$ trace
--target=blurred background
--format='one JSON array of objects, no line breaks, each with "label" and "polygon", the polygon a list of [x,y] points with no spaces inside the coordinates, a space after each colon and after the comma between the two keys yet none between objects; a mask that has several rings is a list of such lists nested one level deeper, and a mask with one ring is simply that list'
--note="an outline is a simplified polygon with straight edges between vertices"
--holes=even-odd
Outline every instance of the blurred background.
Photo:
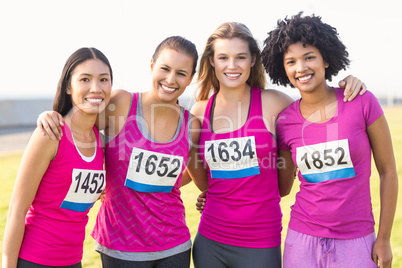
[{"label": "blurred background", "polygon": [[[402,95],[401,84],[395,84],[400,71],[398,66],[402,60],[402,54],[396,49],[400,47],[402,40],[400,29],[402,22],[397,1],[391,0],[377,1],[369,5],[363,0],[349,1],[345,0],[333,1],[308,0],[270,1],[248,0],[216,1],[210,0],[196,1],[173,0],[167,1],[156,0],[150,1],[108,0],[35,0],[0,0],[0,134],[6,132],[5,128],[20,128],[24,126],[33,126],[39,113],[52,108],[52,101],[63,65],[70,54],[80,47],[88,46],[98,48],[109,58],[114,72],[114,89],[122,88],[131,91],[144,91],[150,89],[150,60],[156,46],[165,38],[172,35],[180,35],[194,42],[201,55],[208,37],[221,23],[228,21],[239,21],[248,26],[261,46],[269,31],[276,26],[277,20],[296,14],[301,10],[306,15],[316,14],[322,17],[323,21],[336,28],[350,55],[351,64],[349,69],[340,73],[333,81],[333,85],[348,74],[352,74],[362,80],[385,106],[400,102]],[[280,89],[297,98],[297,90],[269,84],[268,88]],[[182,98],[189,98],[194,95],[195,85],[187,90]]]}]

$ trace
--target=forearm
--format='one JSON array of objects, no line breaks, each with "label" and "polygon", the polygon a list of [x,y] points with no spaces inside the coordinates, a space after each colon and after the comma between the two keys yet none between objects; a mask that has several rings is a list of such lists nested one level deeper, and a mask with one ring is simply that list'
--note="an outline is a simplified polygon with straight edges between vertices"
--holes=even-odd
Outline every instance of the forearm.
[{"label": "forearm", "polygon": [[4,235],[3,244],[2,264],[2,268],[13,268],[17,267],[18,258],[23,238],[25,229],[25,215],[16,215],[10,212],[8,217]]},{"label": "forearm", "polygon": [[187,169],[187,167],[183,172],[181,180],[181,187],[186,185],[190,183],[192,180],[192,179]]},{"label": "forearm", "polygon": [[380,195],[381,207],[379,225],[377,239],[381,239],[390,240],[391,232],[395,214],[397,201],[398,191],[398,179],[396,171],[380,175]]},{"label": "forearm", "polygon": [[207,190],[208,186],[208,178],[206,169],[203,163],[200,159],[200,158],[195,155],[189,160],[189,164],[187,168],[189,176],[194,182],[201,192]]},{"label": "forearm", "polygon": [[278,165],[278,185],[281,198],[289,194],[292,188],[294,182],[296,170],[296,167],[293,162],[290,151],[287,151],[279,150]]},{"label": "forearm", "polygon": [[202,170],[205,168],[202,166],[200,167],[199,167],[189,170],[189,175],[190,173],[191,178],[194,182],[197,187],[200,191],[204,191],[208,189],[208,180],[207,175],[205,170]]}]

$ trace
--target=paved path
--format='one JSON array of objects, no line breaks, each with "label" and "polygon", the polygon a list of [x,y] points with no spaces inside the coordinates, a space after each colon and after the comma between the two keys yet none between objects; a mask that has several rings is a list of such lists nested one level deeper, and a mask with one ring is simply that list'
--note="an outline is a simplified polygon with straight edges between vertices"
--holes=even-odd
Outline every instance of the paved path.
[{"label": "paved path", "polygon": [[22,152],[25,148],[33,131],[33,129],[29,131],[26,129],[22,130],[17,130],[16,132],[12,133],[1,134],[0,137],[0,155],[3,155],[10,152]]}]

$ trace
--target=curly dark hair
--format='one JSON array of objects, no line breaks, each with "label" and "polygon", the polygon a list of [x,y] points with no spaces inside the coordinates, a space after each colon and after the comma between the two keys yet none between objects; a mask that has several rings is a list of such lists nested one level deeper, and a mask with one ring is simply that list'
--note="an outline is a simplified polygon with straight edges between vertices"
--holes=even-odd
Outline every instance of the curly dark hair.
[{"label": "curly dark hair", "polygon": [[298,14],[291,17],[290,20],[287,16],[284,20],[278,20],[277,24],[277,28],[269,32],[267,37],[264,41],[264,47],[262,53],[262,63],[267,73],[270,77],[273,83],[285,86],[289,85],[293,87],[288,78],[285,71],[283,58],[289,46],[300,41],[305,45],[307,44],[316,47],[320,52],[323,58],[324,62],[328,63],[329,67],[325,71],[325,78],[332,82],[332,76],[337,75],[339,71],[348,67],[350,62],[348,58],[349,55],[344,44],[341,41],[338,36],[337,29],[321,21],[321,17],[315,15],[302,17],[303,12],[299,12]]}]

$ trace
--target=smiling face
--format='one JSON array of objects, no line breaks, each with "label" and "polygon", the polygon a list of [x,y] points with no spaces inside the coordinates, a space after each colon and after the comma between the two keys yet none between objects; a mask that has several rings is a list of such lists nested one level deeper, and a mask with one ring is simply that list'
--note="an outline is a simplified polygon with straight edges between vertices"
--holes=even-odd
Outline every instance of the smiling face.
[{"label": "smiling face", "polygon": [[317,48],[308,44],[304,47],[300,41],[289,46],[284,56],[284,67],[287,75],[292,85],[299,89],[301,93],[306,92],[311,92],[317,89],[325,88],[326,84],[325,73],[325,69],[329,66],[324,61],[320,52]]},{"label": "smiling face", "polygon": [[71,95],[73,106],[78,107],[80,110],[90,114],[97,114],[104,110],[109,101],[112,87],[109,67],[105,63],[98,59],[89,59],[76,66],[72,73],[71,78],[70,86],[67,90],[67,94]]},{"label": "smiling face", "polygon": [[244,87],[250,75],[250,71],[255,62],[255,56],[251,55],[247,41],[237,38],[233,38],[231,39],[217,39],[214,44],[214,53],[213,58],[210,58],[210,63],[215,69],[216,76],[220,84],[220,88],[235,88]]},{"label": "smiling face", "polygon": [[193,77],[192,73],[193,69],[193,58],[185,53],[174,50],[173,49],[165,48],[161,52],[155,62],[152,59],[151,66],[153,92],[156,93],[160,100],[168,102],[176,103],[177,99],[191,82]]}]

